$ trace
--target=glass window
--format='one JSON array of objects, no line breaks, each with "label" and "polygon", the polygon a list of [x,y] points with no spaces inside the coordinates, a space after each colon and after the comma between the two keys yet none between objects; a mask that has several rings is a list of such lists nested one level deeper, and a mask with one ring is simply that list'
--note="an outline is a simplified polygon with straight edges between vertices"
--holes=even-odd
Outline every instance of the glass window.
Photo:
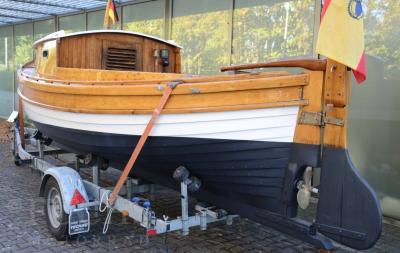
[{"label": "glass window", "polygon": [[164,37],[165,11],[165,0],[160,0],[156,1],[153,1],[130,5],[123,7],[123,29],[135,32],[139,32],[151,35],[158,37]]},{"label": "glass window", "polygon": [[84,31],[86,30],[86,15],[84,14],[78,14],[76,15],[67,16],[61,17],[59,19],[59,30],[63,30],[67,33],[71,33],[75,32]]},{"label": "glass window", "polygon": [[[14,66],[17,70],[24,64],[32,60],[33,58],[33,51],[32,47],[33,41],[33,23],[28,23],[26,24],[14,25]],[[16,109],[18,106],[18,99],[17,90],[18,78],[15,74],[15,95],[16,97],[14,105]]]},{"label": "glass window", "polygon": [[[88,25],[87,29],[90,30],[99,30],[104,29],[104,24],[105,10],[99,10],[101,11],[89,12],[88,15],[88,20],[87,18]],[[110,29],[116,29],[116,30],[120,29],[121,15],[121,8],[119,7],[117,7],[117,12],[120,19],[120,20],[118,23],[114,24],[113,25],[111,20],[110,22]]]},{"label": "glass window", "polygon": [[231,0],[221,0],[217,1],[209,0],[173,0],[173,7],[172,32],[172,39],[182,46],[182,69],[184,73],[201,74],[212,74],[219,73],[219,68],[229,64],[230,12]]},{"label": "glass window", "polygon": [[50,20],[46,20],[34,22],[34,39],[35,41],[40,39],[51,33],[55,32],[55,20],[53,19],[48,19]]},{"label": "glass window", "polygon": [[300,56],[313,56],[313,37],[315,10],[315,3],[319,1],[311,0],[294,1],[274,0],[267,1],[263,0],[236,0],[234,13],[233,36],[232,63],[236,64],[241,63],[251,63],[267,61],[276,58],[280,58]]},{"label": "glass window", "polygon": [[381,1],[377,0],[368,0],[366,4],[364,19],[366,45],[367,81],[360,85],[354,83],[353,87],[349,111],[349,127],[348,131],[349,151],[353,160],[364,176],[370,183],[376,191],[380,200],[385,215],[400,219],[400,152],[400,105],[399,101],[400,89],[400,47],[399,43],[400,9],[400,1],[396,0]]},{"label": "glass window", "polygon": [[7,27],[0,27],[0,81],[0,117],[7,118],[13,110],[13,100],[14,80],[13,57],[13,29],[12,25]]}]

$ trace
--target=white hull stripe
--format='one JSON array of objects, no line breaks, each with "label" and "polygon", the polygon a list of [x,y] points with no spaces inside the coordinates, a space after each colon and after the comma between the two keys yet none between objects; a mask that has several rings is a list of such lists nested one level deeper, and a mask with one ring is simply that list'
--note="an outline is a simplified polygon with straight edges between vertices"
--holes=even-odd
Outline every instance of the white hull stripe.
[{"label": "white hull stripe", "polygon": [[[155,136],[201,138],[266,141],[292,142],[294,134],[299,106],[233,111],[175,114],[162,114],[157,121],[155,126],[150,135]],[[116,134],[133,135],[141,135],[151,115],[133,115],[123,114],[119,115],[78,113],[59,111],[45,108],[25,102],[24,103],[24,109],[28,117],[34,121],[44,124],[73,129]]]}]

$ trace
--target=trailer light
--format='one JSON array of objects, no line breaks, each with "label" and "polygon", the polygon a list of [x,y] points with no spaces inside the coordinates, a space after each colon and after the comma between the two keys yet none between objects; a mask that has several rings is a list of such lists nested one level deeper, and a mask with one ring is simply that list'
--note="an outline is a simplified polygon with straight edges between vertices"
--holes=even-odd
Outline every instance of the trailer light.
[{"label": "trailer light", "polygon": [[75,191],[71,200],[70,203],[71,206],[81,204],[86,202],[86,200],[82,195],[76,188]]},{"label": "trailer light", "polygon": [[147,235],[149,236],[153,236],[157,235],[157,230],[155,229],[151,229],[147,230]]}]

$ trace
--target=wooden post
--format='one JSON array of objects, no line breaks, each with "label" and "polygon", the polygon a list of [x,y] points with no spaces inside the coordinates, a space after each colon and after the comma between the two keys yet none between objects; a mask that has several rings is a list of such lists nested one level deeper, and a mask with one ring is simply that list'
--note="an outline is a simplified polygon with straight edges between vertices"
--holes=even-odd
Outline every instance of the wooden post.
[{"label": "wooden post", "polygon": [[327,63],[327,66],[325,74],[324,95],[324,101],[326,117],[329,117],[344,120],[344,125],[342,126],[331,124],[326,124],[324,134],[324,145],[339,148],[347,148],[347,123],[348,107],[351,84],[351,73],[345,65],[329,59]]}]

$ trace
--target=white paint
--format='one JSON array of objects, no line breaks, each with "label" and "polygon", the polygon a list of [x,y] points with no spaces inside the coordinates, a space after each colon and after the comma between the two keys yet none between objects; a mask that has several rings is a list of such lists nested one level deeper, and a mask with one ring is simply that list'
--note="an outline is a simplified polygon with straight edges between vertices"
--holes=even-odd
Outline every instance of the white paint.
[{"label": "white paint", "polygon": [[177,44],[172,40],[165,40],[157,37],[142,33],[122,30],[97,30],[83,31],[72,33],[66,34],[64,30],[60,30],[60,31],[55,32],[46,36],[43,38],[38,40],[33,44],[33,48],[36,48],[38,44],[42,43],[42,42],[51,40],[55,40],[60,38],[77,36],[89,34],[104,33],[125,34],[138,36],[151,39],[156,40],[175,47],[182,48],[181,46]]},{"label": "white paint", "polygon": [[[248,110],[196,113],[172,114],[161,114],[156,124],[151,133],[151,136],[159,136],[182,137],[245,140],[292,142],[294,134],[299,106],[292,106],[290,107],[272,108]],[[134,135],[141,135],[150,119],[150,115],[135,115],[123,114],[119,115],[78,113],[58,111],[41,107],[25,102],[24,103],[24,109],[29,117],[34,121],[41,123],[65,128],[117,134]]]}]

